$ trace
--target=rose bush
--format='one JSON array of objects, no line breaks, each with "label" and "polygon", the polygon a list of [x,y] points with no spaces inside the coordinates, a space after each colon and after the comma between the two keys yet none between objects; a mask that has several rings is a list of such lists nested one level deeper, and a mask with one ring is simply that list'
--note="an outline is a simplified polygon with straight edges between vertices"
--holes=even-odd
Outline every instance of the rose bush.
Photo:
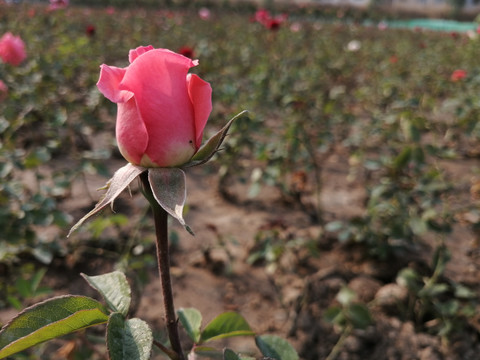
[{"label": "rose bush", "polygon": [[19,36],[15,36],[11,33],[7,31],[0,39],[0,57],[4,63],[8,63],[17,67],[26,57],[25,45],[23,41]]},{"label": "rose bush", "polygon": [[2,80],[0,80],[0,102],[4,100],[6,97],[8,92],[8,88]]},{"label": "rose bush", "polygon": [[204,129],[212,108],[211,91],[210,85],[195,74],[188,74],[189,68],[198,65],[198,61],[186,57],[166,49],[154,49],[151,45],[130,50],[129,57],[130,65],[125,68],[120,68],[103,64],[97,86],[104,96],[118,105],[116,128],[116,139],[121,153],[130,163],[144,167],[177,167],[187,163],[200,148]]}]

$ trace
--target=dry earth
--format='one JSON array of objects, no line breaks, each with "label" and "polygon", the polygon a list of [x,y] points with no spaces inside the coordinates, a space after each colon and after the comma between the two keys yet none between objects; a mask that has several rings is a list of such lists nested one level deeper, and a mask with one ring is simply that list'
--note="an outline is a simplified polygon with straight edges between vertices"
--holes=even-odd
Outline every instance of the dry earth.
[{"label": "dry earth", "polygon": [[[287,338],[299,352],[302,358],[311,360],[326,359],[341,336],[337,330],[322,320],[325,310],[334,303],[336,294],[345,285],[356,291],[359,300],[369,304],[375,323],[365,330],[355,330],[346,338],[336,354],[336,359],[421,360],[462,360],[477,359],[480,352],[480,344],[474,318],[459,339],[453,338],[450,344],[443,343],[440,338],[423,332],[419,333],[413,323],[399,317],[398,304],[407,301],[406,291],[394,282],[397,271],[406,266],[428,267],[432,247],[427,245],[392,262],[384,263],[368,258],[360,246],[343,245],[323,232],[321,227],[312,223],[302,210],[286,204],[275,190],[267,188],[254,200],[242,198],[236,203],[229,202],[218,192],[218,179],[214,167],[207,165],[187,171],[188,192],[186,221],[196,233],[194,238],[172,221],[172,228],[181,236],[172,258],[176,307],[195,307],[201,311],[205,323],[222,312],[233,310],[241,313],[256,332],[277,334]],[[329,158],[324,171],[324,188],[321,201],[326,220],[345,218],[362,213],[365,191],[361,184],[349,181],[347,163],[340,153]],[[59,293],[94,294],[79,276],[79,272],[95,275],[112,269],[114,261],[103,253],[88,256],[88,251],[80,249],[75,253],[55,261],[48,273],[47,282]],[[319,254],[315,257],[305,249],[287,252],[276,268],[249,265],[246,261],[258,230],[277,228],[286,239],[301,238],[315,240]],[[447,242],[453,257],[447,268],[446,276],[473,287],[478,291],[478,252],[475,246],[475,235],[466,226],[459,224]],[[162,301],[156,271],[152,267],[150,281],[137,295],[133,315],[145,319],[155,328],[162,329]],[[92,207],[98,194],[95,190],[105,184],[105,178],[87,175],[86,181],[77,180],[70,198],[62,204],[76,220]],[[468,193],[476,160],[446,163],[460,194],[452,202],[470,201]],[[146,207],[145,201],[133,186],[133,198],[125,193],[115,205],[116,212],[126,214],[135,222]],[[256,348],[252,339],[238,339],[219,344],[228,345],[244,353],[251,353]],[[10,309],[0,311],[0,322],[4,323],[16,312]],[[61,359],[69,342],[61,342],[62,348],[51,357]],[[64,241],[72,243],[82,238],[82,232]],[[111,165],[111,171],[123,165],[123,161],[115,160]],[[242,195],[243,186],[234,183],[233,191]],[[94,199],[86,195],[86,187]],[[109,216],[107,209],[102,216]]]}]

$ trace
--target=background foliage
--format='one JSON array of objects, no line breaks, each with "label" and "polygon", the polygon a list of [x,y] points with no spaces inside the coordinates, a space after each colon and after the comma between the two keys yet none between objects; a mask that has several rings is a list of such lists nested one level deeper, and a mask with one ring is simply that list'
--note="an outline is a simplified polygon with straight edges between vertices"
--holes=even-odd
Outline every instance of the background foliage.
[{"label": "background foliage", "polygon": [[[95,220],[81,241],[63,241],[74,216],[67,209],[73,183],[88,174],[109,175],[108,158],[119,159],[113,137],[115,106],[97,92],[96,85],[100,63],[125,67],[129,49],[147,44],[179,51],[188,46],[201,65],[193,70],[214,85],[214,108],[209,127],[214,130],[239,111],[249,109],[250,117],[236,123],[222,156],[207,170],[219,172],[218,191],[227,199],[241,205],[253,199],[262,203],[262,190],[274,188],[286,204],[302,211],[311,223],[320,225],[326,235],[346,244],[361,244],[368,255],[381,261],[403,256],[433,237],[434,250],[431,271],[424,278],[416,271],[399,272],[415,304],[404,313],[422,328],[432,317],[439,320],[433,330],[445,338],[461,328],[476,302],[476,294],[442,277],[449,254],[446,246],[453,227],[461,217],[474,229],[479,227],[477,204],[468,197],[455,197],[457,190],[444,166],[446,161],[478,158],[480,74],[477,67],[480,42],[477,34],[426,32],[366,26],[340,12],[329,18],[318,10],[299,9],[289,12],[289,21],[272,31],[251,20],[252,8],[212,7],[208,21],[197,16],[200,5],[156,9],[130,8],[125,0],[107,3],[115,8],[74,6],[54,12],[35,4],[11,5],[0,4],[0,34],[10,31],[26,40],[28,59],[19,67],[0,64],[0,78],[9,88],[8,96],[0,105],[0,258],[2,281],[0,307],[19,306],[50,290],[39,285],[46,271],[41,269],[85,246],[120,256],[122,267],[139,270],[153,263],[150,256],[129,256],[138,238],[132,235],[151,226],[143,221],[136,229],[129,228],[128,219],[121,215]],[[348,180],[366,187],[363,213],[355,216],[332,216],[325,213],[321,200],[326,163],[334,159],[349,172]],[[291,240],[275,227],[258,232],[249,262],[275,272],[285,255],[305,248],[313,256],[318,253],[318,239]],[[350,332],[358,324],[365,328],[370,320],[367,307],[348,300],[329,310],[329,320]],[[128,241],[99,238],[110,225],[122,229]],[[467,78],[455,81],[450,78],[455,69],[467,70]],[[478,189],[472,186],[472,195],[478,198]],[[147,237],[141,245],[152,246]],[[473,167],[472,178],[479,171]]]}]

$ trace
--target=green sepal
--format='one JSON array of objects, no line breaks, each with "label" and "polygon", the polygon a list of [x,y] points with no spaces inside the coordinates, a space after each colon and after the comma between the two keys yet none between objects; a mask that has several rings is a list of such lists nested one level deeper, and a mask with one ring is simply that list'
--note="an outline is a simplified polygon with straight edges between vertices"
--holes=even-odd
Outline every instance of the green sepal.
[{"label": "green sepal", "polygon": [[248,111],[244,110],[235,116],[219,131],[208,140],[200,148],[188,163],[182,165],[183,168],[195,166],[203,164],[209,161],[215,154],[219,149],[225,138],[227,134],[229,129],[234,121],[244,115]]},{"label": "green sepal", "polygon": [[117,170],[112,178],[107,183],[103,189],[107,189],[107,190],[104,196],[96,205],[92,210],[83,217],[72,227],[67,236],[68,237],[88,219],[102,210],[102,209],[111,204],[113,206],[114,201],[130,184],[136,177],[146,170],[145,168],[128,163],[128,164]]},{"label": "green sepal", "polygon": [[148,180],[154,197],[158,204],[170,215],[180,222],[191,235],[194,235],[192,230],[186,224],[183,218],[183,210],[186,199],[186,176],[183,170],[179,168],[150,168],[148,171]]}]

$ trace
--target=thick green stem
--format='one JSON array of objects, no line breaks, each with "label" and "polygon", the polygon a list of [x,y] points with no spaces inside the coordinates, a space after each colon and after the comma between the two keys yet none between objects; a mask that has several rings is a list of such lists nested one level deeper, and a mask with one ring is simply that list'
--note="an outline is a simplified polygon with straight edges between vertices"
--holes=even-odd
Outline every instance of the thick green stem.
[{"label": "thick green stem", "polygon": [[148,172],[143,172],[140,177],[144,194],[151,206],[153,213],[155,225],[158,268],[161,281],[164,304],[166,327],[173,352],[177,355],[174,357],[168,353],[169,357],[176,360],[185,360],[182,349],[179,336],[174,304],[170,272],[170,260],[168,234],[168,213],[158,204],[153,195],[148,178]]}]

